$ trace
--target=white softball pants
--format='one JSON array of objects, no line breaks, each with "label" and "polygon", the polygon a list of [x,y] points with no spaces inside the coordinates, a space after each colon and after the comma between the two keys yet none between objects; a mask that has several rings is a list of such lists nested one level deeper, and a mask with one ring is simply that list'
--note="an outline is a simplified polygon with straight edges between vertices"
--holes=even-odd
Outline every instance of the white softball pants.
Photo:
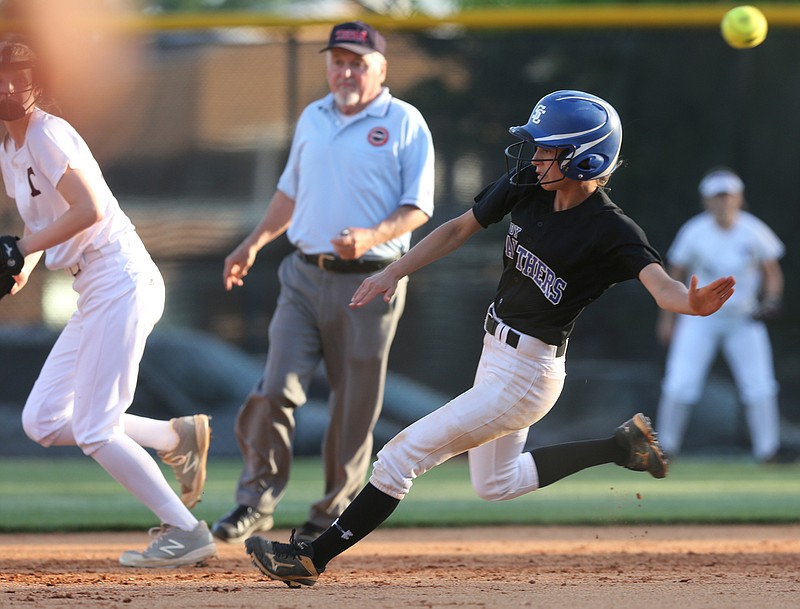
[{"label": "white softball pants", "polygon": [[44,446],[53,445],[64,425],[71,424],[75,442],[85,454],[90,455],[122,430],[121,419],[132,402],[146,340],[164,310],[165,289],[162,277],[136,233],[130,233],[107,247],[112,251],[84,255],[80,271],[74,280],[73,287],[79,295],[77,309],[68,322],[53,347],[28,398],[22,414],[23,429],[32,440]]},{"label": "white softball pants", "polygon": [[[516,349],[486,333],[473,387],[432,413],[412,424],[385,445],[379,453],[369,482],[383,492],[397,499],[403,499],[410,489],[415,478],[452,457],[468,451],[472,485],[479,496],[488,500],[506,500],[525,494],[538,488],[538,476],[532,455],[528,452],[522,452],[528,435],[528,428],[547,414],[558,399],[565,381],[565,357],[555,357],[555,347],[523,334]],[[496,336],[505,337],[509,327],[501,323]]]},{"label": "white softball pants", "polygon": [[720,347],[730,368],[742,401],[745,405],[754,456],[760,460],[772,456],[779,446],[779,417],[777,401],[778,385],[774,373],[771,345],[765,324],[747,317],[716,314],[708,317],[678,316],[667,360],[665,376],[662,383],[662,395],[657,418],[660,443],[666,452],[676,454],[680,448],[692,405],[699,400],[710,367]]},{"label": "white softball pants", "polygon": [[[44,446],[76,444],[156,515],[160,521],[188,531],[195,528],[198,521],[181,502],[164,477],[156,462],[143,446],[158,448],[157,443],[169,437],[170,423],[145,419],[125,414],[132,402],[146,340],[164,311],[165,288],[162,276],[136,233],[132,231],[102,250],[84,254],[72,286],[79,295],[76,311],[68,322],[50,353],[26,403],[22,416],[24,431],[34,441]],[[126,421],[132,429],[126,433]]]}]

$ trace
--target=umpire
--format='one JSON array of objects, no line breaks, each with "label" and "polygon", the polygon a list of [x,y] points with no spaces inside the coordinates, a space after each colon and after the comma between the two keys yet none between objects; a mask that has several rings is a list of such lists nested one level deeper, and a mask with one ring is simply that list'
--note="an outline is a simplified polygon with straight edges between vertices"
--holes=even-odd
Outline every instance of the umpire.
[{"label": "umpire", "polygon": [[330,421],[323,443],[325,496],[312,506],[307,520],[297,532],[296,539],[312,540],[336,519],[363,485],[372,454],[372,431],[381,410],[388,355],[405,302],[406,279],[390,304],[378,299],[362,311],[349,308],[350,296],[367,276],[383,268],[409,250],[411,232],[429,220],[433,212],[434,154],[431,133],[418,109],[392,96],[383,84],[387,75],[386,42],[381,34],[362,21],[334,25],[325,52],[329,94],[309,104],[299,118],[286,167],[261,222],[225,260],[223,278],[227,290],[240,286],[262,248],[285,232],[296,250],[282,261],[278,273],[281,290],[269,328],[269,349],[264,374],[237,413],[236,432],[244,462],[235,497],[237,506],[213,525],[212,532],[219,539],[235,543],[273,526],[273,514],[286,488],[292,458],[296,408],[305,404],[308,385],[319,363],[323,360],[331,389],[329,399]]}]

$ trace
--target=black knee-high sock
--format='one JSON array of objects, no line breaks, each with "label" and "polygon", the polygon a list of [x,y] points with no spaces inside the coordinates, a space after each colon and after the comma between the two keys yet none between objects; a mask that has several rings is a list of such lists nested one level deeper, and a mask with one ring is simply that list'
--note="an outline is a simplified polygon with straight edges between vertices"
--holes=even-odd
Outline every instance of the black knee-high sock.
[{"label": "black knee-high sock", "polygon": [[626,453],[613,437],[605,440],[593,440],[574,442],[542,447],[531,451],[537,468],[539,479],[539,489],[563,478],[589,467],[607,463],[620,463],[625,459]]},{"label": "black knee-high sock", "polygon": [[313,563],[322,570],[329,561],[346,550],[366,536],[386,520],[398,505],[400,501],[382,492],[372,485],[368,483],[344,511],[334,524],[311,543],[314,553]]}]

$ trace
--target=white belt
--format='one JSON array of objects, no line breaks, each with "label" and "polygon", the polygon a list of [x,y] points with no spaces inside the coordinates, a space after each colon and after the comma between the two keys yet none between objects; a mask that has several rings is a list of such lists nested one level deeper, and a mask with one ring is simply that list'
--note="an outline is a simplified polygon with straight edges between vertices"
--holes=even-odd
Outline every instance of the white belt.
[{"label": "white belt", "polygon": [[117,252],[122,251],[125,245],[129,243],[129,234],[124,234],[117,240],[109,243],[97,249],[88,249],[82,252],[77,263],[73,265],[66,267],[66,271],[74,278],[85,268],[91,263],[106,255]]}]

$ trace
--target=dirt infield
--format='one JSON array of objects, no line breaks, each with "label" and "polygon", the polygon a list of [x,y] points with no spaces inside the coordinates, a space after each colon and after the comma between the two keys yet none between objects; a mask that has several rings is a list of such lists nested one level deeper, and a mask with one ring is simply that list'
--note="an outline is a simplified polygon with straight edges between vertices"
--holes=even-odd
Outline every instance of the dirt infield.
[{"label": "dirt infield", "polygon": [[[800,525],[784,526],[681,527],[654,526],[553,528],[381,529],[333,562],[315,587],[295,590],[262,578],[246,557],[241,545],[220,545],[218,557],[199,567],[158,570],[125,569],[117,565],[117,557],[123,550],[144,547],[148,541],[143,533],[0,535],[0,607],[58,608],[125,606],[134,609],[197,609],[203,607],[337,608],[480,607],[623,607],[633,600],[637,607],[694,609],[793,607],[800,598]],[[274,531],[270,537],[287,539],[287,531]]]}]

